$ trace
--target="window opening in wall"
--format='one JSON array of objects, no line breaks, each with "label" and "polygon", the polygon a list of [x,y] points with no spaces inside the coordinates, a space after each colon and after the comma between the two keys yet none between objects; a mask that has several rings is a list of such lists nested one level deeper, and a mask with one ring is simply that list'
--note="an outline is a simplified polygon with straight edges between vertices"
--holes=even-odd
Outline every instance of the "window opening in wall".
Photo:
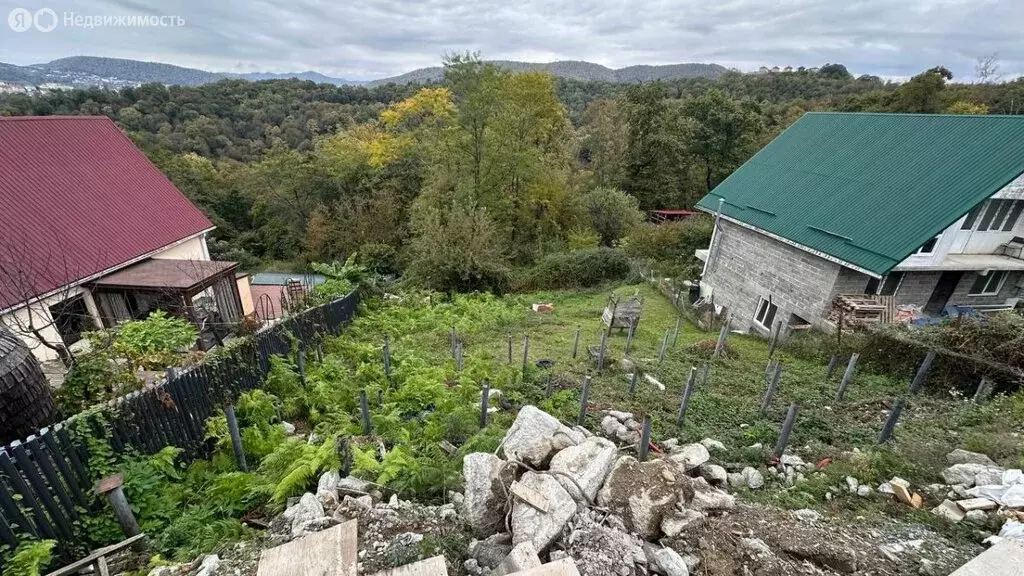
[{"label": "window opening in wall", "polygon": [[873,277],[870,277],[864,292],[865,295],[873,295],[878,294],[879,289],[881,281],[881,279]]},{"label": "window opening in wall", "polygon": [[83,296],[76,296],[49,307],[49,311],[59,334],[64,344],[69,346],[81,340],[82,333],[95,329],[95,323],[87,308]]},{"label": "window opening in wall", "polygon": [[878,293],[883,296],[893,296],[897,291],[904,277],[904,272],[891,272],[885,276]]},{"label": "window opening in wall", "polygon": [[1017,223],[1024,209],[1024,200],[1016,200],[1014,204],[1013,208],[1005,222],[1002,230],[1008,232],[1013,230]]},{"label": "window opening in wall", "polygon": [[994,231],[1012,231],[1024,210],[1024,200],[997,199],[986,202],[981,210],[976,214],[969,215],[961,229],[970,230],[978,214],[983,214],[977,228],[977,232]]},{"label": "window opening in wall", "polygon": [[759,302],[755,314],[755,322],[764,328],[770,330],[778,310],[778,307],[772,302],[770,298],[766,298],[762,297]]},{"label": "window opening in wall", "polygon": [[796,314],[790,314],[788,325],[791,329],[798,330],[808,329],[811,328],[811,324],[805,319]]},{"label": "window opening in wall", "polygon": [[940,236],[936,236],[924,243],[919,249],[917,253],[920,254],[929,254],[933,252]]},{"label": "window opening in wall", "polygon": [[984,208],[985,204],[984,202],[974,207],[968,214],[967,217],[961,227],[961,230],[971,230],[977,220],[978,216]]},{"label": "window opening in wall", "polygon": [[977,296],[984,295],[995,295],[999,293],[1008,273],[1003,269],[998,271],[991,271],[987,274],[983,275],[979,274],[976,278],[974,283],[969,291],[969,295]]}]

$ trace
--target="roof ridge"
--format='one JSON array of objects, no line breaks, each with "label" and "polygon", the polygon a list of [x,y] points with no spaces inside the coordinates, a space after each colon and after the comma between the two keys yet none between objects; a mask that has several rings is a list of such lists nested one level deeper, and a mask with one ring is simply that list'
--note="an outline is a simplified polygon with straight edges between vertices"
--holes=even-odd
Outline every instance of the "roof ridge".
[{"label": "roof ridge", "polygon": [[42,116],[38,115],[34,116],[0,116],[0,121],[6,122],[21,121],[41,121],[64,120],[107,120],[113,122],[108,116],[100,114],[98,115],[48,115]]},{"label": "roof ridge", "polygon": [[1019,121],[1024,120],[1024,115],[1014,114],[965,114],[943,113],[923,113],[901,112],[876,112],[854,111],[807,111],[804,115],[852,116],[857,115],[887,117],[901,116],[912,117],[938,117],[961,118],[990,118],[1011,119]]}]

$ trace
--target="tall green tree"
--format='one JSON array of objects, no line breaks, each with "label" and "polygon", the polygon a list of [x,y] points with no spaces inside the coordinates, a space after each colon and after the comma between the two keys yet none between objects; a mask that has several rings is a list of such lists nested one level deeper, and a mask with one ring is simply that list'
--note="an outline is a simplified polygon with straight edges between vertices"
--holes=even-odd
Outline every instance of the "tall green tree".
[{"label": "tall green tree", "polygon": [[714,185],[741,164],[753,152],[751,148],[762,128],[762,123],[758,113],[718,90],[710,90],[704,94],[682,100],[681,112],[692,121],[692,129],[688,143],[688,149],[693,156],[699,159],[703,167],[705,179],[705,192],[711,191]]},{"label": "tall green tree", "polygon": [[891,110],[899,112],[922,113],[937,113],[943,109],[942,95],[946,87],[946,80],[952,80],[953,74],[947,69],[941,66],[932,68],[912,78],[899,88],[897,97]]},{"label": "tall green tree", "polygon": [[685,143],[689,136],[690,127],[684,118],[670,107],[666,99],[668,95],[665,85],[660,82],[631,86],[627,92],[624,104],[628,125],[628,142],[624,189],[637,199],[642,210],[649,210],[683,205],[687,197],[689,161],[686,152]]}]

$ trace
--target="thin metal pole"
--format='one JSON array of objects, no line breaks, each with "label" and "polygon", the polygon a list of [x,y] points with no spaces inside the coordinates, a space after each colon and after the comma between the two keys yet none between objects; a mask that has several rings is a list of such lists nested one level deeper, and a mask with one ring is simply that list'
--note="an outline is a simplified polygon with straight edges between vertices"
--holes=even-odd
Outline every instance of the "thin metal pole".
[{"label": "thin metal pole", "polygon": [[603,331],[602,331],[598,354],[597,361],[597,370],[599,371],[603,370],[604,364],[604,358],[607,338],[607,334]]},{"label": "thin metal pole", "polygon": [[853,353],[850,358],[837,392],[836,400],[842,401],[849,385],[853,377],[859,357],[859,353]]},{"label": "thin metal pole", "polygon": [[546,398],[550,398],[553,392],[553,375],[549,372],[547,376],[545,395]]},{"label": "thin metal pole", "polygon": [[659,358],[658,360],[659,366],[664,360],[667,346],[669,341],[670,330],[666,330],[664,334],[659,353]]},{"label": "thin metal pole", "polygon": [[625,346],[625,354],[628,355],[630,351],[633,340],[634,340],[636,327],[636,321],[630,323]]},{"label": "thin metal pole", "polygon": [[926,355],[916,373],[911,383],[909,390],[909,394],[915,394],[923,385],[925,381],[936,356],[936,352],[933,350],[929,350]]},{"label": "thin metal pole", "polygon": [[775,321],[774,329],[771,336],[769,344],[768,355],[771,359],[778,344],[782,329],[782,320]]},{"label": "thin metal pole", "polygon": [[681,400],[677,418],[677,426],[682,426],[684,422],[685,416],[689,406],[694,386],[696,382],[697,374],[697,367],[693,366],[689,373]]},{"label": "thin metal pole", "polygon": [[361,390],[359,396],[360,406],[364,436],[368,436],[372,434],[372,424],[369,411],[367,394],[365,390]]},{"label": "thin metal pole", "polygon": [[878,437],[878,444],[883,444],[891,439],[896,425],[903,409],[905,401],[904,397],[898,397],[891,409],[881,432]]},{"label": "thin metal pole", "polygon": [[706,386],[709,378],[710,366],[710,362],[704,362],[702,369],[702,373],[700,383],[700,385],[702,388]]},{"label": "thin metal pole", "polygon": [[488,423],[490,382],[485,380],[483,386],[481,397],[480,415],[479,420],[480,428],[485,428]]},{"label": "thin metal pole", "polygon": [[770,358],[769,359],[765,368],[765,372],[764,377],[766,382],[770,382],[772,377],[774,373],[776,361]]},{"label": "thin metal pole", "polygon": [[301,346],[298,351],[297,364],[301,382],[302,386],[305,387],[306,385],[306,352],[304,346]]},{"label": "thin metal pole", "polygon": [[677,315],[676,321],[671,344],[671,348],[675,349],[677,345],[678,337],[680,329],[681,321],[681,316]]},{"label": "thin metal pole", "polygon": [[775,364],[775,369],[771,380],[763,398],[762,404],[760,410],[761,414],[764,414],[769,408],[780,381],[782,373],[782,367],[781,363],[777,362]]},{"label": "thin metal pole", "polygon": [[528,363],[529,345],[529,333],[524,338],[524,342],[522,362],[522,366],[524,375],[525,375],[527,368]]},{"label": "thin metal pole", "polygon": [[825,378],[826,382],[830,380],[834,374],[835,370],[838,365],[839,359],[838,355],[833,355],[830,360],[828,364],[826,376]]},{"label": "thin metal pole", "polygon": [[793,428],[796,419],[798,408],[795,402],[790,405],[774,450],[774,456],[779,459],[784,452]]},{"label": "thin metal pole", "polygon": [[729,328],[729,320],[730,319],[726,318],[720,330],[714,353],[714,358],[719,358],[723,352]]},{"label": "thin metal pole", "polygon": [[223,407],[223,411],[225,415],[233,449],[238,463],[239,469],[243,472],[249,472],[246,460],[234,407],[230,405]]},{"label": "thin metal pole", "polygon": [[510,334],[508,337],[507,346],[508,352],[507,356],[509,365],[513,363],[513,336]]},{"label": "thin metal pole", "polygon": [[452,357],[454,358],[456,352],[457,332],[455,327],[453,326],[451,330],[450,341],[450,349]]},{"label": "thin metal pole", "polygon": [[581,426],[585,424],[587,409],[591,377],[587,374],[584,378],[580,401],[579,416],[578,414],[577,424],[581,425]]},{"label": "thin metal pole", "polygon": [[390,350],[389,337],[385,333],[384,338],[383,349],[384,365],[385,375],[390,382],[391,376],[391,363]]},{"label": "thin metal pole", "polygon": [[638,375],[637,370],[634,366],[634,370],[630,377],[629,393],[631,394],[635,393]]},{"label": "thin metal pole", "polygon": [[645,461],[647,457],[650,443],[651,424],[652,424],[651,416],[648,413],[643,419],[641,436],[638,448],[638,458],[640,462]]},{"label": "thin metal pole", "polygon": [[577,358],[578,352],[579,343],[580,339],[581,327],[578,326],[575,332],[575,335],[572,352],[572,357],[573,359]]}]

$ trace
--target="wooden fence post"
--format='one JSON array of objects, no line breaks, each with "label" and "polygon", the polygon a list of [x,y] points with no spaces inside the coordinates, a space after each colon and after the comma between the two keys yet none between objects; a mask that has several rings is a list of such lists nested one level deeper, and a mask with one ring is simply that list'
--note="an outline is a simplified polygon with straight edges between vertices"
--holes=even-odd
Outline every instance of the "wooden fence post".
[{"label": "wooden fence post", "polygon": [[839,402],[843,400],[848,387],[853,377],[859,357],[859,353],[853,353],[850,358],[837,392],[836,398]]}]

